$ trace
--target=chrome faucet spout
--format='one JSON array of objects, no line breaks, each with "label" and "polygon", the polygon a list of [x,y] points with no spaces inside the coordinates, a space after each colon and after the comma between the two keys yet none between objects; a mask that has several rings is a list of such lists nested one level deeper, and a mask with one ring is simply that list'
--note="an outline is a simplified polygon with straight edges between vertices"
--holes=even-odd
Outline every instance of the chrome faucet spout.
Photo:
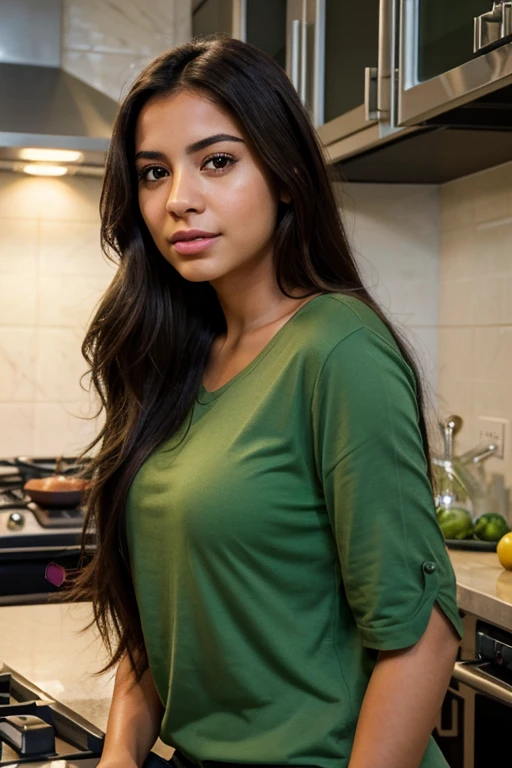
[{"label": "chrome faucet spout", "polygon": [[458,457],[458,460],[464,465],[473,464],[477,464],[495,454],[498,450],[498,446],[494,444],[486,442],[483,442]]}]

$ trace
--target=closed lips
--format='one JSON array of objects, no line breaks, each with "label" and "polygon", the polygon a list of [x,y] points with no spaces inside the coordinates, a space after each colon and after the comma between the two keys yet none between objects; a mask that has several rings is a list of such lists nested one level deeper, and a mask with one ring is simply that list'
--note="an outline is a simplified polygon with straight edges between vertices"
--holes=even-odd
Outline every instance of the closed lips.
[{"label": "closed lips", "polygon": [[205,239],[214,237],[219,236],[215,233],[207,232],[195,230],[192,230],[188,232],[178,232],[172,236],[171,241],[173,243],[183,241],[187,241]]}]

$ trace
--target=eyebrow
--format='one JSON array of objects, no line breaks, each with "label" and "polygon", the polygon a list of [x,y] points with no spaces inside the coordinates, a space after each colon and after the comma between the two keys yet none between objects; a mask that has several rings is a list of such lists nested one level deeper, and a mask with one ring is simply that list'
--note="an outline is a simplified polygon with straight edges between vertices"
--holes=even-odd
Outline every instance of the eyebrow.
[{"label": "eyebrow", "polygon": [[[221,142],[230,141],[245,143],[243,139],[228,134],[220,133],[205,138],[193,143],[186,147],[185,151],[187,155],[189,155],[204,149],[211,145]],[[156,160],[161,160],[165,157],[163,153],[155,151],[140,151],[135,156],[135,162],[139,159]]]}]

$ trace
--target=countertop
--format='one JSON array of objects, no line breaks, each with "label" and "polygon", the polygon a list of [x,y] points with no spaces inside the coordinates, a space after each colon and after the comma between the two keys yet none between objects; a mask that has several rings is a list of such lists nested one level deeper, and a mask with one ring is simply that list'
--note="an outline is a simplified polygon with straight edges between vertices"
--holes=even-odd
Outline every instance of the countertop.
[{"label": "countertop", "polygon": [[[106,661],[106,654],[95,627],[79,633],[92,618],[91,604],[87,603],[61,604],[53,604],[0,607],[0,660],[39,686],[46,692],[78,712],[105,732],[114,682],[114,673],[107,673],[98,677],[92,676]],[[153,750],[165,758],[170,758],[174,750],[159,740]]]},{"label": "countertop", "polygon": [[512,571],[504,570],[500,564],[496,552],[479,552],[447,549],[455,572],[457,584],[457,597],[460,608],[465,611],[512,632]]},{"label": "countertop", "polygon": [[[114,673],[92,676],[106,661],[105,652],[94,626],[80,634],[80,630],[90,621],[92,615],[90,603],[56,604],[0,607],[0,660],[34,682],[47,692],[71,707],[104,731],[106,727],[114,679]],[[495,553],[448,550],[456,574],[458,603],[461,609],[512,632],[512,571],[503,570]],[[153,749],[167,759],[174,751],[159,740]]]}]

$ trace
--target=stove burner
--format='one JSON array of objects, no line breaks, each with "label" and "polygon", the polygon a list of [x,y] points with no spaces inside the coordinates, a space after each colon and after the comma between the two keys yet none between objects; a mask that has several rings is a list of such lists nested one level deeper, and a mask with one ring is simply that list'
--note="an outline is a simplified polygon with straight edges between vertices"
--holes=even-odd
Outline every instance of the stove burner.
[{"label": "stove burner", "polygon": [[[50,697],[43,691],[9,667],[0,662],[0,767],[9,765],[15,768],[23,764],[36,768],[50,768],[57,765],[72,768],[96,768],[103,748],[104,734],[92,724],[71,709]],[[144,768],[168,768],[170,763],[151,752],[144,764]]]},{"label": "stove burner", "polygon": [[85,515],[83,508],[76,508],[69,510],[58,508],[44,508],[34,502],[28,502],[26,506],[33,512],[40,525],[44,528],[76,528],[81,529],[83,526]]},{"label": "stove burner", "polygon": [[0,510],[30,510],[34,515],[41,528],[65,528],[82,529],[85,517],[84,508],[76,507],[69,509],[59,507],[51,508],[32,502],[23,489],[24,481],[20,474],[0,474]]},{"label": "stove burner", "polygon": [[99,757],[103,746],[103,734],[91,724],[63,705],[53,700],[33,684],[5,665],[0,665],[0,743],[3,748],[0,758],[0,766],[9,765],[16,765],[20,762],[34,762],[73,759]]}]

